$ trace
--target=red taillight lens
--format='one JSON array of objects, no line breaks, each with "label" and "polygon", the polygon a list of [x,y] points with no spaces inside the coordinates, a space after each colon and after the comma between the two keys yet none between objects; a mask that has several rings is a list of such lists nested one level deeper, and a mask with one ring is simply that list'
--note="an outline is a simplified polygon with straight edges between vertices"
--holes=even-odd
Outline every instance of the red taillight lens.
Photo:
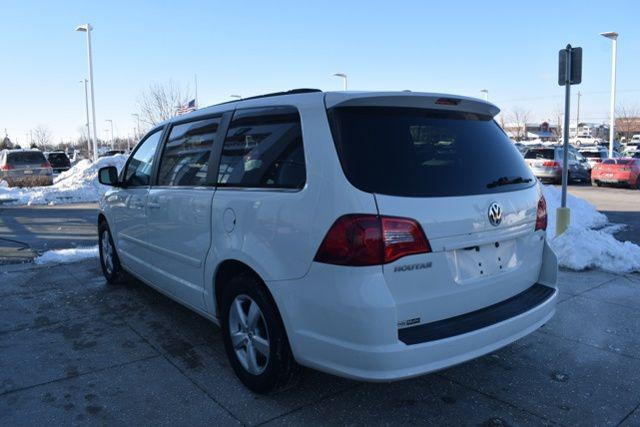
[{"label": "red taillight lens", "polygon": [[378,265],[391,262],[407,255],[430,252],[429,244],[420,226],[413,220],[404,218],[384,217],[364,215],[346,215],[341,217],[332,225],[319,248],[314,260],[318,262],[339,265],[357,266]]},{"label": "red taillight lens", "polygon": [[7,171],[13,168],[11,165],[5,164],[7,165],[0,166],[0,170]]},{"label": "red taillight lens", "polygon": [[561,165],[557,162],[553,161],[548,161],[543,163],[543,166],[548,167],[558,168]]},{"label": "red taillight lens", "polygon": [[541,196],[538,203],[537,210],[535,228],[535,230],[541,230],[545,231],[547,227],[548,219],[546,203],[544,196]]},{"label": "red taillight lens", "polygon": [[422,229],[418,223],[412,219],[389,217],[381,217],[384,241],[385,264],[409,255],[431,252],[430,246]]},{"label": "red taillight lens", "polygon": [[51,164],[48,162],[44,162],[46,163],[42,163],[41,166],[43,168],[52,168]]}]

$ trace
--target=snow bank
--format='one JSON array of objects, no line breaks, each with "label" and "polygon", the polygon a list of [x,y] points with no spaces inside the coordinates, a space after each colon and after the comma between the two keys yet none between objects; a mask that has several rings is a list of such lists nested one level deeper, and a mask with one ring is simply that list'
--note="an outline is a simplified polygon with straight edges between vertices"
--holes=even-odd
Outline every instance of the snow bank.
[{"label": "snow bank", "polygon": [[34,259],[34,263],[39,265],[55,263],[69,263],[91,258],[99,257],[98,246],[94,246],[92,247],[65,249],[53,250],[47,251],[38,257]]},{"label": "snow bank", "polygon": [[595,268],[618,273],[626,273],[640,271],[640,246],[629,242],[620,242],[612,236],[626,226],[622,224],[609,224],[607,216],[597,211],[593,205],[583,199],[567,194],[567,205],[571,211],[571,226],[561,235],[555,238],[556,209],[560,206],[561,192],[559,188],[542,185],[542,191],[547,203],[548,219],[547,235],[550,246],[557,255],[560,266],[576,270],[583,270],[589,268]]},{"label": "snow bank", "polygon": [[[606,216],[598,211],[592,204],[583,199],[579,198],[567,193],[567,206],[571,211],[571,225],[579,229],[584,229],[601,228],[608,224],[608,220]],[[547,234],[549,238],[555,237],[556,232],[555,228],[556,222],[556,210],[561,204],[561,189],[546,185],[542,185],[542,192],[545,198],[547,204],[548,220]]]},{"label": "snow bank", "polygon": [[0,185],[0,202],[24,205],[43,204],[59,204],[83,202],[94,202],[99,200],[109,187],[101,185],[98,181],[98,169],[107,166],[116,166],[119,172],[126,162],[127,156],[122,154],[113,156],[100,158],[94,164],[89,160],[81,160],[69,170],[56,177],[52,186],[48,186],[25,188],[14,187],[10,188]]}]

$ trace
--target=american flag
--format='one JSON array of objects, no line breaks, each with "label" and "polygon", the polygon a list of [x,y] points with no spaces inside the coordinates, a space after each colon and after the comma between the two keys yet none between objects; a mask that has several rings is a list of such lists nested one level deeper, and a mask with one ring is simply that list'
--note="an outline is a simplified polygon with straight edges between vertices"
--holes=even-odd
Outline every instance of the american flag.
[{"label": "american flag", "polygon": [[188,113],[196,110],[196,100],[194,99],[184,104],[177,110],[176,114],[179,115],[187,114]]}]

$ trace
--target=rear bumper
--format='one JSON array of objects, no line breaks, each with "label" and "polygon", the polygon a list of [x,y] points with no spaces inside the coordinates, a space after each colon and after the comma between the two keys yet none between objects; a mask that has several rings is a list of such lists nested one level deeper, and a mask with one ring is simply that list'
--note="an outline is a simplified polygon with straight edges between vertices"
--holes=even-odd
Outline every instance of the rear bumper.
[{"label": "rear bumper", "polygon": [[[533,284],[531,288],[543,291],[537,300],[525,291],[525,299],[513,297],[474,312],[430,323],[411,340],[398,328],[397,307],[387,288],[379,268],[342,269],[314,264],[308,275],[298,280],[268,282],[269,287],[282,316],[294,356],[299,364],[336,375],[364,381],[385,382],[419,376],[470,360],[500,348],[534,331],[548,321],[555,312],[557,293],[555,286],[555,275],[541,274],[540,280],[552,286]],[[429,336],[438,323],[450,323],[443,328],[448,333]],[[557,268],[554,259],[543,262],[542,272],[546,271],[544,264],[549,264],[550,271]],[[517,299],[515,306],[507,301]]]},{"label": "rear bumper", "polygon": [[561,170],[539,170],[533,169],[534,176],[541,180],[556,180],[561,178],[562,174]]},{"label": "rear bumper", "polygon": [[301,363],[326,372],[354,379],[378,382],[392,381],[418,376],[455,365],[489,353],[531,333],[548,321],[555,312],[557,292],[554,288],[550,296],[540,304],[525,312],[492,325],[459,335],[412,345],[408,345],[402,342],[384,346],[359,346],[346,342],[342,342],[326,337],[304,332],[297,334],[296,341],[302,346],[315,349],[316,355],[313,359],[302,360]]},{"label": "rear bumper", "polygon": [[13,174],[11,175],[0,176],[0,180],[5,180],[10,187],[17,186],[22,186],[26,187],[35,186],[47,186],[53,184],[53,178],[52,174],[46,174],[23,175]]}]

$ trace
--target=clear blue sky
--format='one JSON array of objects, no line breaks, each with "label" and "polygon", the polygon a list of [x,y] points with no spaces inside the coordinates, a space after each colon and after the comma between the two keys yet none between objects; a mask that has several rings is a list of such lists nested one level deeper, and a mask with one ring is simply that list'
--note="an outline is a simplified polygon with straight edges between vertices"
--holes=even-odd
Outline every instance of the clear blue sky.
[{"label": "clear blue sky", "polygon": [[491,100],[506,112],[517,106],[532,112],[535,120],[551,119],[562,104],[563,90],[557,84],[557,51],[569,42],[584,49],[583,84],[573,90],[582,90],[581,118],[590,121],[607,121],[611,42],[597,34],[604,31],[620,32],[618,59],[618,101],[640,106],[640,1],[571,1],[501,2],[456,1],[438,2],[416,1],[221,1],[108,1],[3,1],[0,10],[0,130],[22,143],[28,130],[40,124],[50,127],[56,139],[76,138],[84,120],[84,93],[79,81],[86,76],[86,55],[84,35],[73,31],[78,24],[89,22],[95,27],[93,34],[97,123],[100,136],[106,137],[107,119],[113,119],[120,136],[131,132],[137,97],[151,83],[171,80],[193,89],[193,75],[198,74],[200,106],[228,100],[231,93],[246,96],[299,87],[339,90],[342,82],[331,73],[346,72],[352,90],[403,90],[445,92],[480,97],[479,89],[488,88]]}]

